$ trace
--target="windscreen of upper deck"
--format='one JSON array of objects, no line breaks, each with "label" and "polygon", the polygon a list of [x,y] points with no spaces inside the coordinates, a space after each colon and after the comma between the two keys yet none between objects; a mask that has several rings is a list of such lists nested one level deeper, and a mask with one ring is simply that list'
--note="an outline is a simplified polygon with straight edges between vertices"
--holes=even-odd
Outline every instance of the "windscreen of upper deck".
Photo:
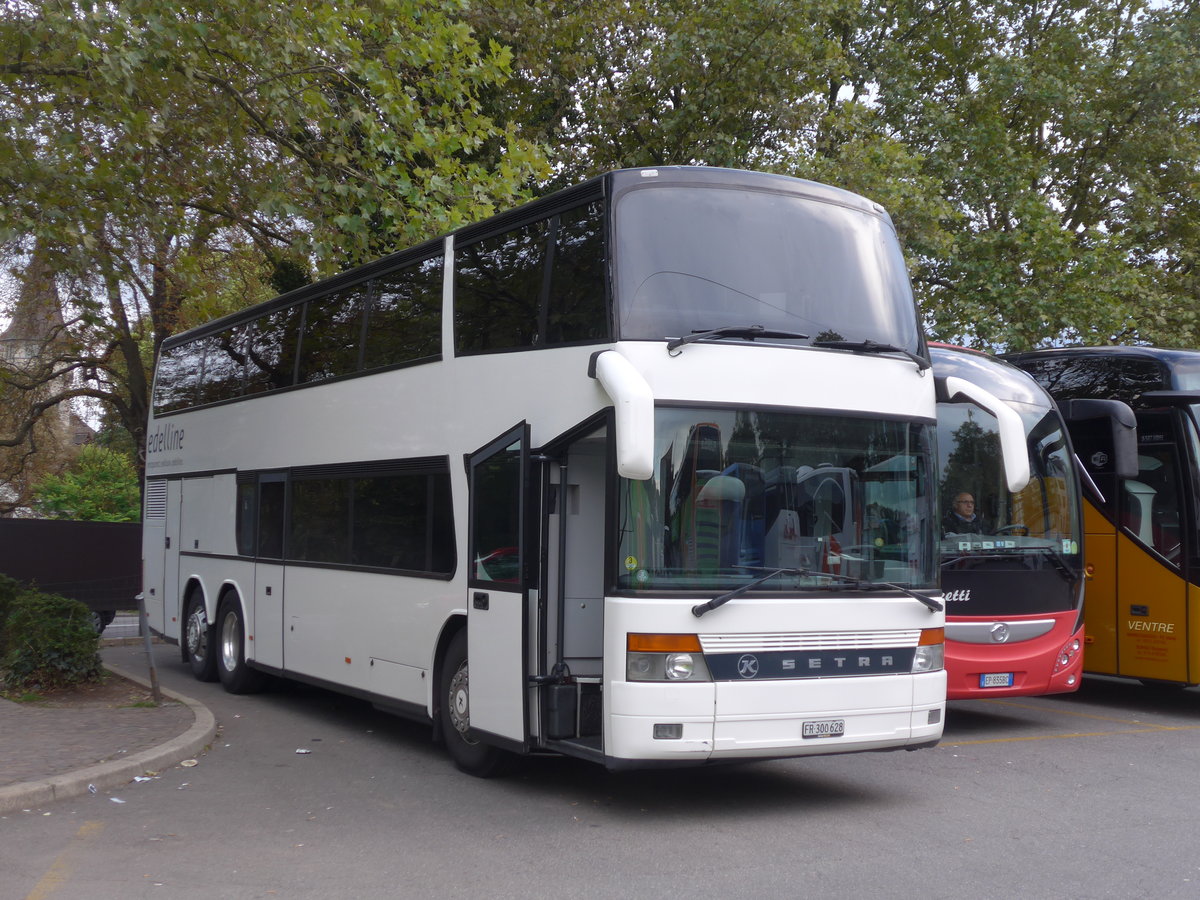
[{"label": "windscreen of upper deck", "polygon": [[806,344],[824,341],[874,341],[918,353],[921,338],[910,284],[897,237],[885,216],[795,194],[717,186],[652,185],[625,192],[616,203],[614,228],[617,319],[621,340],[660,340],[721,327],[762,325],[768,330],[804,334],[806,339],[771,339],[775,342]]}]

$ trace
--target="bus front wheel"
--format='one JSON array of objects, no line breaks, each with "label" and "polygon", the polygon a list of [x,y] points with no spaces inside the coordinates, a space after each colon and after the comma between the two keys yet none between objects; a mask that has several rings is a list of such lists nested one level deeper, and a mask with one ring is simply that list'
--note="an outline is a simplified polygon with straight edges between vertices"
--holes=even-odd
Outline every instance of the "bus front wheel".
[{"label": "bus front wheel", "polygon": [[234,694],[243,694],[256,692],[262,689],[264,682],[264,674],[249,667],[245,659],[245,632],[240,603],[235,595],[229,593],[221,602],[217,618],[216,636],[217,640],[215,656],[218,676],[225,690]]},{"label": "bus front wheel", "polygon": [[213,651],[214,638],[213,631],[208,621],[203,596],[199,590],[193,590],[188,596],[185,618],[185,645],[191,670],[194,676],[201,681],[208,682],[217,681],[216,661]]},{"label": "bus front wheel", "polygon": [[513,754],[482,742],[472,734],[470,726],[469,671],[467,655],[467,633],[464,628],[456,634],[449,644],[441,666],[440,709],[441,733],[450,756],[461,771],[480,777],[490,777],[503,774],[511,769],[517,757]]}]

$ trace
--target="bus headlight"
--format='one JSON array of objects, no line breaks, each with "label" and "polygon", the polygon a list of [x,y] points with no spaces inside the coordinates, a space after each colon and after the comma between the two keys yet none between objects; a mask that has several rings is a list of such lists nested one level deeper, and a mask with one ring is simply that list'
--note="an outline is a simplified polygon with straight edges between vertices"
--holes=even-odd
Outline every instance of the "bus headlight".
[{"label": "bus headlight", "polygon": [[911,671],[914,673],[938,671],[944,668],[944,629],[940,628],[922,629]]},{"label": "bus headlight", "polygon": [[1082,649],[1081,641],[1077,638],[1071,638],[1062,648],[1057,656],[1052,674],[1057,674],[1071,667]]},{"label": "bus headlight", "polygon": [[632,681],[649,680],[660,680],[655,671],[657,659],[657,654],[637,654],[629,653],[627,657],[627,679]]},{"label": "bus headlight", "polygon": [[696,669],[695,661],[691,653],[674,653],[666,655],[665,662],[665,674],[668,680],[687,680],[692,677]]},{"label": "bus headlight", "polygon": [[696,635],[672,634],[629,634],[627,638],[627,653],[626,678],[630,681],[667,681],[710,682],[711,678]]}]

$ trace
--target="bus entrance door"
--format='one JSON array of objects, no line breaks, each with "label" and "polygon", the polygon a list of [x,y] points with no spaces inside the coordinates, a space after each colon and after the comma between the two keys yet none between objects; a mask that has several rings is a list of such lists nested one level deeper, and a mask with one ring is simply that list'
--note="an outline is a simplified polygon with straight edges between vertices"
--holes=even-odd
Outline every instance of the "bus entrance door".
[{"label": "bus entrance door", "polygon": [[1187,536],[1180,461],[1176,450],[1184,445],[1172,430],[1174,423],[1168,413],[1138,412],[1138,476],[1122,481],[1119,502],[1121,528],[1117,537],[1117,592],[1121,600],[1117,612],[1119,674],[1145,679],[1188,683],[1196,680],[1188,670],[1187,637],[1187,583],[1184,570]]},{"label": "bus entrance door", "polygon": [[609,428],[601,427],[582,434],[573,434],[549,450],[553,457],[548,482],[545,595],[546,626],[541,654],[542,692],[539,726],[542,739],[566,742],[555,749],[577,755],[592,756],[602,753],[602,699],[604,643],[604,556],[606,528],[605,510],[608,496]]},{"label": "bus entrance door", "polygon": [[468,638],[470,723],[473,730],[502,740],[492,742],[523,751],[528,747],[526,639],[529,633],[530,574],[536,561],[530,526],[530,428],[523,422],[468,457],[469,525]]}]

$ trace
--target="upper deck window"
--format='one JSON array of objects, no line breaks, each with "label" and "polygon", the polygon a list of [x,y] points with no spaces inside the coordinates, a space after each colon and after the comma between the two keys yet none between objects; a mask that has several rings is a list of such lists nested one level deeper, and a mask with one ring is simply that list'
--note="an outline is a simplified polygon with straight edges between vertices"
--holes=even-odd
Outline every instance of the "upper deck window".
[{"label": "upper deck window", "polygon": [[352,373],[357,370],[362,332],[363,313],[368,293],[368,285],[364,283],[328,296],[310,300],[307,305],[300,346],[298,383],[313,382]]},{"label": "upper deck window", "polygon": [[1171,368],[1171,372],[1173,387],[1178,390],[1200,390],[1200,358],[1176,359]]},{"label": "upper deck window", "polygon": [[440,353],[443,257],[436,256],[388,273],[375,281],[365,337],[363,368],[369,370],[400,363],[435,357]]},{"label": "upper deck window", "polygon": [[203,346],[205,351],[203,383],[194,401],[198,403],[212,402],[241,395],[244,382],[246,329],[244,325],[229,328],[196,342],[197,347]]},{"label": "upper deck window", "polygon": [[1154,359],[1131,357],[1049,355],[1043,356],[1032,355],[1020,359],[1019,364],[1031,374],[1043,388],[1058,400],[1099,397],[1132,402],[1144,392],[1168,389],[1170,385],[1168,373],[1164,366]]},{"label": "upper deck window", "polygon": [[253,320],[250,324],[250,332],[247,347],[246,393],[251,394],[290,386],[295,383],[295,366],[301,314],[301,307],[295,305],[272,311]]},{"label": "upper deck window", "polygon": [[212,334],[196,338],[163,351],[158,367],[154,407],[157,414],[384,368],[435,359],[440,355],[443,257],[435,256],[382,273],[378,278],[328,292],[288,306],[264,311],[251,319]]},{"label": "upper deck window", "polygon": [[523,223],[503,233],[459,245],[455,251],[455,344],[457,353],[480,353],[607,340],[609,329],[606,313],[605,258],[603,203],[592,202],[544,219]]},{"label": "upper deck window", "polygon": [[807,343],[825,340],[876,341],[919,352],[920,336],[909,280],[895,233],[885,218],[831,203],[785,194],[745,190],[662,186],[633,189],[618,201],[615,221],[617,305],[620,339],[657,340],[730,325],[764,325],[767,329],[807,334]]},{"label": "upper deck window", "polygon": [[201,343],[194,341],[163,351],[160,356],[154,398],[155,412],[165,412],[188,407],[197,403],[201,388],[205,350]]},{"label": "upper deck window", "polygon": [[542,221],[515,228],[503,234],[466,245],[455,251],[455,317],[456,349],[461,352],[490,351],[534,346],[536,337],[539,303],[543,287],[546,246],[546,223]]},{"label": "upper deck window", "polygon": [[564,213],[559,217],[556,228],[546,312],[545,343],[549,345],[608,340],[609,331],[606,313],[605,266],[602,203],[593,203]]}]

